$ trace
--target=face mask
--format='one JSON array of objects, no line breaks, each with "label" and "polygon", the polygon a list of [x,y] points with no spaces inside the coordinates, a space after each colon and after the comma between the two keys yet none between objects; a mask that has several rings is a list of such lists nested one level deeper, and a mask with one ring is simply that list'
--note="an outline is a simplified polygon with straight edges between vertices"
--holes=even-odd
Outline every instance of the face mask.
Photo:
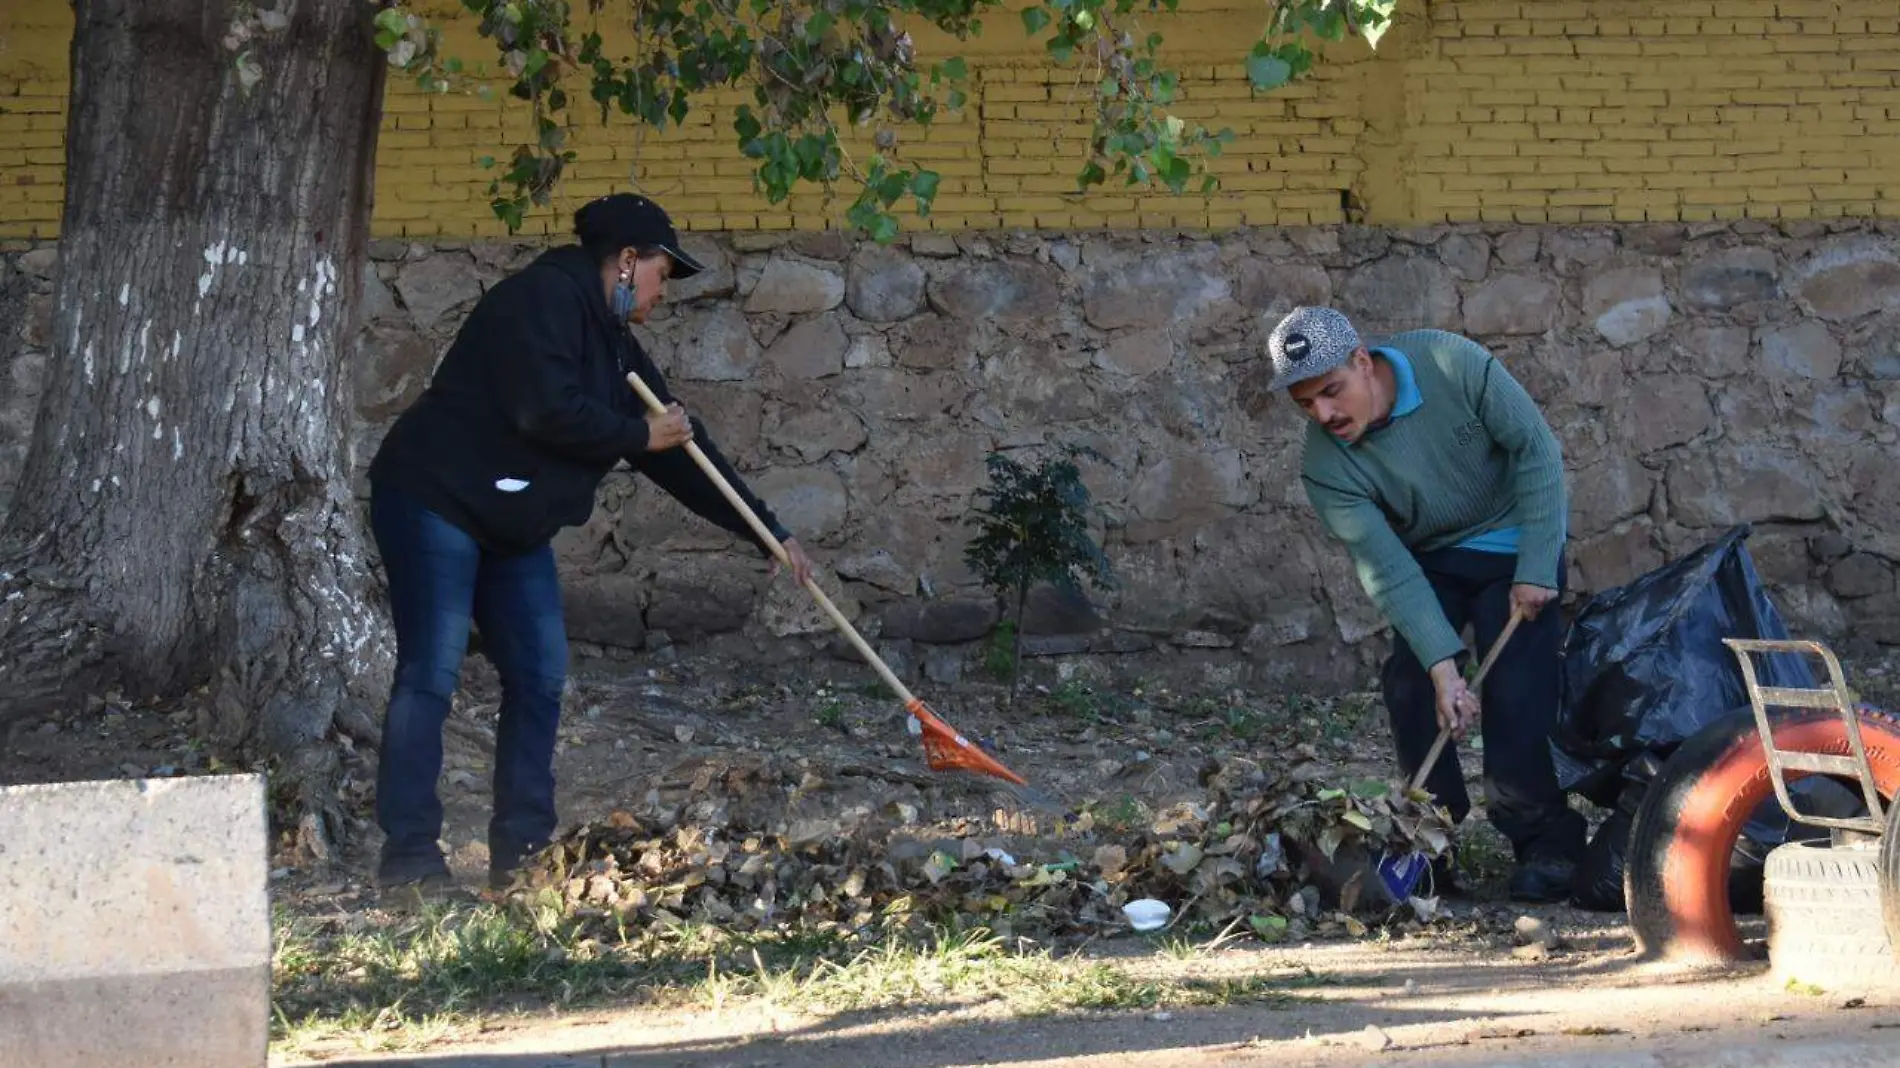
[{"label": "face mask", "polygon": [[623,275],[614,287],[611,304],[612,311],[617,320],[626,320],[631,314],[636,304],[637,294],[627,276]]}]

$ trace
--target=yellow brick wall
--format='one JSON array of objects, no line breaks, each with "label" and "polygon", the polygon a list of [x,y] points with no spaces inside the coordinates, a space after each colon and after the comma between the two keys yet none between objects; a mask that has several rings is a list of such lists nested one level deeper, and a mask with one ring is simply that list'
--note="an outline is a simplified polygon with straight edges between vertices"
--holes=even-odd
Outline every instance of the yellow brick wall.
[{"label": "yellow brick wall", "polygon": [[[1900,35],[1900,5],[1893,0],[1483,0],[1406,0],[1412,17],[1371,55],[1359,44],[1326,56],[1311,81],[1260,98],[1250,94],[1240,60],[1259,25],[1259,6],[1246,0],[1188,0],[1177,15],[1154,19],[1184,80],[1181,117],[1235,130],[1238,140],[1213,164],[1224,186],[1211,197],[1108,188],[1077,197],[1072,178],[1087,140],[1077,73],[1041,63],[1010,8],[987,19],[984,37],[965,43],[919,34],[920,55],[966,54],[974,68],[969,107],[926,134],[906,133],[904,155],[944,174],[935,214],[909,227],[1221,227],[1241,224],[1633,221],[1900,215]],[[849,197],[805,193],[774,207],[752,192],[749,164],[730,143],[732,98],[697,107],[684,128],[657,134],[618,120],[602,129],[585,110],[573,138],[579,157],[554,209],[537,212],[526,232],[560,231],[578,200],[637,182],[693,230],[812,229],[840,223]],[[487,208],[481,156],[504,157],[527,123],[517,103],[421,94],[398,78],[390,87],[379,155],[374,229],[379,236],[498,236],[506,233]],[[49,237],[56,232],[70,11],[62,0],[11,0],[0,13],[0,237]],[[449,22],[451,51],[469,58],[492,55],[450,4],[435,1]]]}]

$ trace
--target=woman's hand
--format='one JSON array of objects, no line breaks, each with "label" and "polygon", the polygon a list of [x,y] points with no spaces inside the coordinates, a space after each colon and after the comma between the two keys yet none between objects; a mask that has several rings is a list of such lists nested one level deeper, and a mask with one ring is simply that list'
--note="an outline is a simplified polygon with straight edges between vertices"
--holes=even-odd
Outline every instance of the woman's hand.
[{"label": "woman's hand", "polygon": [[664,415],[649,414],[646,418],[649,430],[647,451],[661,451],[679,446],[692,439],[692,430],[688,415],[679,403],[668,404]]},{"label": "woman's hand", "polygon": [[[802,586],[812,578],[812,563],[796,540],[787,538],[781,544],[792,564],[793,577]],[[775,578],[782,569],[780,562],[774,556],[770,571],[770,577]]]}]

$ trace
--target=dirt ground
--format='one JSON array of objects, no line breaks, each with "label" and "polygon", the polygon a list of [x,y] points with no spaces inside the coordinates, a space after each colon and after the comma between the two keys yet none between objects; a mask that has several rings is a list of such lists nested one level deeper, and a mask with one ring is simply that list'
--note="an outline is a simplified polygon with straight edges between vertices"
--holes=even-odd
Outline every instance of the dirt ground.
[{"label": "dirt ground", "polygon": [[[1510,906],[1502,894],[1508,853],[1478,811],[1459,836],[1470,896],[1446,902],[1453,922],[1409,938],[1384,935],[1267,947],[1248,942],[1181,960],[1134,934],[1089,947],[1129,966],[1205,976],[1318,973],[1326,977],[1281,1002],[1162,1012],[1092,1012],[1022,1020],[992,1005],[929,1005],[813,1018],[750,1002],[712,1013],[623,1008],[557,1015],[529,1013],[485,1023],[481,1032],[417,1054],[421,1063],[454,1066],[624,1065],[936,1068],[955,1064],[1085,1065],[1202,1066],[1254,1063],[1326,1066],[1477,1051],[1606,1050],[1664,1038],[1690,1045],[1719,1038],[1900,1027],[1900,999],[1888,992],[1778,989],[1756,967],[1711,977],[1637,965],[1620,915]],[[557,768],[563,827],[652,799],[752,755],[791,756],[807,773],[800,803],[816,814],[898,806],[923,823],[994,816],[1002,796],[982,782],[930,774],[894,703],[865,668],[820,655],[767,672],[718,658],[656,656],[629,662],[580,662],[565,710]],[[1071,808],[1132,826],[1172,801],[1200,796],[1196,773],[1211,756],[1270,761],[1289,747],[1308,747],[1347,779],[1392,774],[1383,710],[1370,693],[1325,700],[1290,699],[1186,685],[1061,681],[1042,665],[1012,712],[1000,708],[1000,688],[972,667],[959,685],[918,684],[934,709]],[[6,782],[201,773],[221,767],[189,742],[194,712],[159,713],[102,702],[66,717],[16,725],[9,737]],[[443,791],[453,868],[465,883],[477,887],[486,872],[485,828],[498,687],[487,662],[473,656],[446,732]],[[378,840],[368,808],[374,767],[359,757],[344,790],[358,833],[348,856],[315,859],[284,835],[271,880],[276,903],[299,913],[370,908],[368,881]],[[1565,941],[1544,960],[1515,955],[1514,921],[1527,914],[1547,920]],[[1895,657],[1849,661],[1850,678],[1869,699],[1892,706]],[[397,1063],[340,1046],[273,1055],[273,1063]],[[1481,755],[1468,744],[1460,754],[1475,797]]]}]

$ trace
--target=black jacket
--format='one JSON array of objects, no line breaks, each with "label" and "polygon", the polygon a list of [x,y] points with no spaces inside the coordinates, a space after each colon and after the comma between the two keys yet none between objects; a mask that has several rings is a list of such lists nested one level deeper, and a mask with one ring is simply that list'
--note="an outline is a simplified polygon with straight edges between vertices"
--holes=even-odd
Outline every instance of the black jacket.
[{"label": "black jacket", "polygon": [[[407,490],[490,550],[509,554],[533,549],[549,541],[562,527],[584,524],[591,515],[599,483],[623,459],[694,512],[769,551],[682,446],[649,454],[645,405],[624,378],[634,370],[664,403],[675,400],[658,370],[623,324],[616,324],[604,298],[599,273],[579,245],[543,253],[526,268],[498,283],[479,300],[421,397],[391,426],[370,466],[371,481]],[[791,537],[727,463],[697,417],[691,417],[695,443],[780,541]]]}]

